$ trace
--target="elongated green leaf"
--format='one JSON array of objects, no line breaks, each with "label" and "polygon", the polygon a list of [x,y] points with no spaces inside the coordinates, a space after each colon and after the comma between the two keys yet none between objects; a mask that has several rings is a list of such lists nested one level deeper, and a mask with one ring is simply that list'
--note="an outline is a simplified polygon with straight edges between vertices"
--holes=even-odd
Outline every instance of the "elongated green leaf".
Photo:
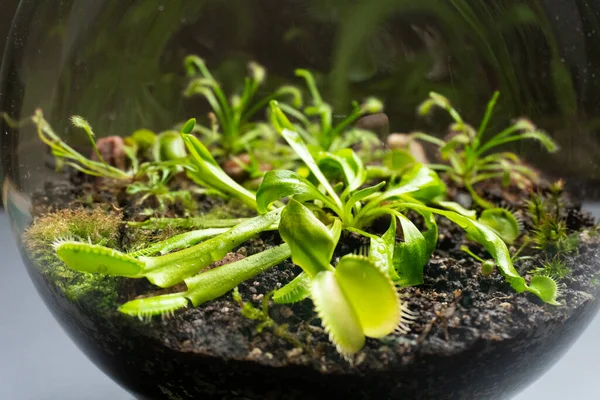
[{"label": "elongated green leaf", "polygon": [[297,133],[287,129],[284,129],[281,134],[298,155],[304,162],[316,178],[338,205],[342,205],[338,197],[326,177],[325,177],[305,144]]},{"label": "elongated green leaf", "polygon": [[337,213],[341,212],[342,206],[341,201],[329,182],[323,174],[309,150],[307,146],[298,133],[294,131],[294,127],[279,107],[277,101],[271,101],[270,106],[272,123],[290,146],[303,161],[321,185],[325,188],[326,192],[330,195],[337,207]]},{"label": "elongated green leaf", "polygon": [[328,207],[335,207],[328,198],[317,189],[310,181],[294,172],[286,170],[278,170],[274,171],[270,171],[266,173],[256,195],[258,210],[261,214],[267,212],[269,205],[273,202],[283,198],[293,196],[299,201],[303,202],[313,200],[320,200]]},{"label": "elongated green leaf", "polygon": [[478,221],[492,230],[507,244],[512,244],[518,237],[520,233],[520,228],[519,223],[515,216],[508,210],[501,208],[493,208],[484,210],[479,217]]},{"label": "elongated green leaf", "polygon": [[414,224],[410,220],[400,213],[396,213],[403,231],[404,241],[396,244],[394,255],[394,265],[399,277],[396,283],[401,286],[415,286],[423,283],[423,268],[429,259],[428,248],[428,244],[424,236]]},{"label": "elongated green leaf", "polygon": [[169,287],[178,283],[226,256],[232,249],[263,231],[273,229],[273,225],[279,221],[281,214],[281,208],[268,213],[252,218],[233,227],[224,233],[207,240],[192,247],[176,252],[156,257],[139,257],[140,261],[144,262],[147,270],[143,275],[152,283],[161,287]]},{"label": "elongated green leaf", "polygon": [[407,194],[416,199],[425,202],[432,201],[437,198],[443,196],[446,192],[446,186],[435,171],[421,164],[417,164],[402,176],[400,183],[384,193],[384,198],[387,199]]},{"label": "elongated green leaf", "polygon": [[182,134],[182,137],[191,156],[191,161],[194,168],[187,173],[197,176],[198,180],[203,182],[220,191],[226,193],[239,199],[252,208],[257,208],[255,194],[249,191],[240,185],[231,178],[223,171],[203,144],[194,136],[190,134]]},{"label": "elongated green leaf", "polygon": [[364,182],[366,178],[366,171],[362,162],[356,153],[350,149],[341,149],[334,153],[322,152],[319,157],[318,165],[327,177],[331,179],[342,178],[346,186],[346,192],[352,192],[358,189]]},{"label": "elongated green leaf", "polygon": [[346,203],[344,210],[345,215],[349,214],[356,203],[361,201],[372,195],[379,192],[382,187],[385,186],[386,182],[381,182],[374,186],[368,187],[355,192],[352,194]]},{"label": "elongated green leaf", "polygon": [[408,150],[400,149],[393,149],[387,153],[383,161],[383,165],[388,171],[388,175],[394,175],[398,176],[403,174],[411,168],[413,168],[418,162],[414,157]]},{"label": "elongated green leaf", "polygon": [[364,345],[365,341],[365,337],[361,323],[357,314],[352,305],[346,297],[333,271],[321,271],[312,279],[311,290],[311,296],[317,313],[325,330],[329,335],[330,340],[336,345],[337,349],[341,354],[348,355],[358,352]]},{"label": "elongated green leaf", "polygon": [[133,257],[142,256],[149,256],[157,253],[166,254],[173,251],[182,249],[196,244],[211,237],[213,237],[226,232],[230,228],[210,228],[208,229],[204,229],[187,232],[177,235],[163,241],[151,244],[147,247],[138,251],[128,253],[128,255]]},{"label": "elongated green leaf", "polygon": [[474,220],[451,211],[441,210],[427,207],[422,205],[414,204],[407,204],[406,207],[418,210],[423,210],[442,215],[460,226],[466,231],[470,238],[483,246],[497,263],[499,270],[511,285],[515,291],[522,293],[526,288],[526,284],[524,278],[519,275],[512,263],[510,254],[506,245],[502,239],[488,227]]},{"label": "elongated green leaf", "polygon": [[212,300],[225,294],[241,283],[279,264],[290,257],[291,253],[289,246],[286,243],[278,246],[229,264],[224,265],[196,275],[185,280],[188,290],[184,295],[191,301],[194,306],[198,306],[207,301]]},{"label": "elongated green leaf", "polygon": [[437,246],[438,240],[438,226],[433,213],[421,210],[413,210],[420,214],[423,218],[425,224],[426,230],[422,232],[424,238],[427,246],[426,251],[427,257],[426,255],[427,260],[430,258]]},{"label": "elongated green leaf", "polygon": [[379,269],[366,257],[351,255],[346,255],[340,259],[335,271],[335,276],[345,296],[351,305],[359,320],[364,336],[379,338],[392,333],[400,324],[402,315],[400,299],[393,283],[386,273]]},{"label": "elongated green leaf", "polygon": [[279,227],[279,232],[283,240],[290,245],[292,256],[292,261],[299,266],[312,277],[321,271],[330,269],[330,263],[335,247],[337,243],[334,239],[333,234],[309,209],[294,199],[291,199],[287,206],[283,210]]},{"label": "elongated green leaf", "polygon": [[289,246],[283,244],[235,262],[218,267],[189,278],[185,280],[188,290],[183,292],[132,300],[122,305],[118,311],[128,315],[140,317],[149,317],[155,315],[167,314],[180,308],[187,307],[190,301],[196,307],[206,302],[217,298],[225,294],[244,281],[250,279],[260,273],[282,262],[290,256]]},{"label": "elongated green leaf", "polygon": [[298,302],[310,296],[311,278],[307,273],[302,272],[290,282],[275,292],[272,298],[277,304],[286,304]]},{"label": "elongated green leaf", "polygon": [[476,217],[476,210],[468,210],[463,207],[459,204],[455,202],[449,201],[439,200],[434,202],[435,205],[451,211],[453,211],[459,214],[472,219]]}]

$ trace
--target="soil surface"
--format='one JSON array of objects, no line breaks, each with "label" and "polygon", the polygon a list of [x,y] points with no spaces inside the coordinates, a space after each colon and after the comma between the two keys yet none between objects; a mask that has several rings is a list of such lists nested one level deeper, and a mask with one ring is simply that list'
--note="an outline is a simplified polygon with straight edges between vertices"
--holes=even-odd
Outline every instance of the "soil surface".
[{"label": "soil surface", "polygon": [[[257,331],[258,322],[244,317],[230,294],[196,308],[183,309],[168,317],[142,321],[113,312],[97,313],[92,301],[73,303],[66,299],[54,282],[45,282],[35,268],[30,271],[50,307],[82,348],[115,379],[142,399],[320,399],[484,399],[507,398],[547,368],[581,332],[596,311],[600,260],[600,239],[589,232],[595,220],[570,198],[565,206],[570,231],[581,231],[579,250],[565,258],[572,273],[561,281],[560,307],[546,305],[531,294],[517,294],[497,271],[486,277],[480,273],[481,264],[460,250],[460,245],[469,244],[473,252],[486,257],[480,247],[467,241],[462,230],[444,218],[438,218],[439,232],[438,248],[424,269],[425,284],[401,291],[408,308],[418,316],[407,334],[391,334],[380,340],[368,339],[364,349],[350,360],[343,359],[329,341],[308,299],[292,305],[269,304],[269,315],[280,327]],[[61,208],[83,207],[119,210],[126,220],[141,220],[143,211],[156,206],[151,198],[143,204],[113,184],[71,178],[50,182],[34,199],[34,218]],[[244,301],[260,307],[264,295],[292,280],[301,271],[288,261],[238,286]],[[517,211],[527,230],[529,224],[522,208],[531,191],[517,188],[506,190],[494,182],[480,188],[482,197]],[[266,233],[241,246],[227,257],[233,260],[250,255],[282,242],[276,233]],[[159,291],[144,280],[124,280],[119,295],[119,303]],[[359,236],[343,235],[334,257],[358,251],[364,240]],[[198,215],[227,205],[222,199],[196,195]],[[529,280],[528,270],[540,265],[543,255],[533,253],[533,259],[516,264],[521,274]],[[122,228],[121,241],[123,249],[134,247],[138,236],[128,228]],[[461,203],[469,202],[469,196],[459,189],[450,187],[449,197]],[[166,216],[184,216],[185,208],[177,202],[167,207]],[[247,211],[237,206],[234,216],[247,216]]]}]

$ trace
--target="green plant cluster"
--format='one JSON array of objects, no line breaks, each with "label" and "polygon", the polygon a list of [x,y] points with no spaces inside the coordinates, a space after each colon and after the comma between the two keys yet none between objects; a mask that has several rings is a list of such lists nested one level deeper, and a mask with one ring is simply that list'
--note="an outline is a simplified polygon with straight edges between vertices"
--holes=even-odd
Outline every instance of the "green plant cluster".
[{"label": "green plant cluster", "polygon": [[[69,268],[82,273],[147,280],[157,286],[166,289],[185,282],[186,291],[135,299],[119,306],[120,313],[143,318],[169,314],[181,308],[197,306],[224,295],[243,282],[290,258],[302,271],[296,278],[273,294],[273,302],[291,303],[310,298],[325,329],[341,354],[348,356],[361,350],[367,337],[380,338],[396,331],[406,331],[414,316],[399,295],[398,288],[423,284],[423,269],[437,245],[438,231],[436,216],[446,218],[464,230],[468,239],[482,247],[493,258],[493,265],[517,293],[531,292],[547,303],[556,304],[557,288],[554,278],[540,273],[527,281],[517,272],[506,243],[513,243],[520,235],[520,223],[510,211],[483,203],[472,189],[473,197],[486,209],[478,214],[446,199],[446,185],[432,167],[413,162],[388,175],[389,180],[373,179],[362,158],[347,145],[352,144],[351,125],[360,116],[382,110],[382,104],[373,98],[357,105],[344,121],[333,125],[330,106],[323,102],[311,75],[301,69],[298,73],[307,81],[313,102],[303,113],[273,99],[288,90],[267,97],[268,125],[298,161],[295,168],[266,171],[257,191],[250,190],[230,177],[201,139],[209,134],[192,119],[181,125],[179,132],[169,131],[157,135],[149,131],[138,131],[126,139],[131,168],[127,171],[116,170],[105,163],[97,150],[99,161],[92,161],[69,147],[56,136],[38,112],[34,118],[41,139],[52,148],[57,158],[86,173],[127,181],[127,193],[162,196],[166,202],[180,195],[170,189],[170,178],[180,172],[201,189],[236,199],[255,212],[255,216],[247,218],[205,219],[199,217],[148,220],[155,229],[184,228],[184,232],[130,252],[120,251],[116,243],[88,241],[85,237],[66,235],[53,244],[56,255]],[[510,173],[510,177],[532,177],[524,168],[515,168],[516,159],[509,153],[483,154],[500,144],[530,138],[551,143],[545,135],[533,129],[524,130],[522,121],[484,143],[481,138],[493,109],[494,97],[478,132],[469,127],[443,97],[433,94],[420,110],[442,107],[454,118],[456,135],[443,144],[424,134],[413,136],[439,143],[451,164],[440,169],[468,187],[477,182]],[[193,87],[212,104],[223,138],[223,151],[239,151],[237,144],[252,127],[248,115],[253,115],[251,101],[265,73],[255,64],[242,97],[228,101],[200,59],[188,58]],[[283,243],[240,260],[215,267],[211,266],[255,236],[268,231],[278,231]],[[371,244],[360,254],[346,254],[335,260],[333,254],[341,238],[350,233],[361,235]],[[383,217],[389,218],[389,225],[383,234],[375,234],[370,227]],[[272,325],[266,313],[260,315],[244,306],[245,312],[268,326]],[[75,118],[74,123],[85,130],[96,149],[92,130],[82,118]],[[416,224],[408,215],[419,215],[424,223]],[[144,152],[151,154],[149,162],[138,160]],[[397,241],[397,232],[401,232],[403,240]]]},{"label": "green plant cluster", "polygon": [[546,260],[542,265],[531,270],[530,274],[534,276],[548,276],[560,281],[569,275],[571,271],[565,263],[564,256],[578,252],[579,246],[579,232],[569,232],[566,223],[566,211],[563,184],[561,180],[550,185],[546,193],[533,193],[527,203],[527,211],[532,226],[531,233],[527,240],[533,249],[540,251]]},{"label": "green plant cluster", "polygon": [[410,135],[414,138],[429,142],[439,147],[439,152],[442,159],[447,160],[448,164],[431,165],[434,169],[446,172],[450,178],[466,188],[472,196],[474,201],[483,208],[495,208],[493,204],[479,196],[472,185],[491,179],[501,179],[504,186],[538,181],[538,175],[532,168],[524,164],[517,155],[511,152],[503,151],[491,152],[504,144],[526,140],[535,140],[542,144],[547,151],[554,152],[558,150],[557,146],[549,136],[535,127],[531,121],[523,118],[519,119],[502,131],[486,138],[486,131],[500,92],[496,92],[488,104],[484,117],[477,129],[464,122],[461,116],[448,99],[437,93],[432,92],[427,100],[420,105],[418,111],[423,116],[430,114],[435,107],[446,111],[453,121],[449,129],[450,133],[445,140],[436,137],[422,132],[416,132]]}]

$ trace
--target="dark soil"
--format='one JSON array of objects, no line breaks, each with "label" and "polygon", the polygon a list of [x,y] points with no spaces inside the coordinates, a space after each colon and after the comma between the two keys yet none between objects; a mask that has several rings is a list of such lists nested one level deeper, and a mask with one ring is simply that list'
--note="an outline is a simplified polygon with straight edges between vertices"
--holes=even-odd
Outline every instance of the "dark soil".
[{"label": "dark soil", "polygon": [[[567,264],[573,272],[562,281],[561,307],[546,305],[531,294],[517,294],[497,271],[487,278],[480,273],[480,264],[460,251],[460,246],[467,243],[463,231],[443,218],[439,219],[439,246],[425,268],[425,283],[402,291],[408,306],[418,317],[407,334],[393,334],[381,340],[368,339],[365,348],[351,360],[345,360],[338,354],[320,325],[309,299],[289,306],[270,304],[270,315],[277,323],[287,325],[289,334],[303,345],[297,348],[270,328],[257,333],[257,323],[243,316],[230,294],[196,308],[185,309],[168,318],[140,321],[117,313],[96,313],[92,304],[75,304],[67,300],[53,282],[44,283],[36,269],[30,272],[50,307],[72,336],[113,378],[142,399],[455,399],[506,399],[549,367],[582,331],[596,311],[600,260],[600,240],[585,230],[593,226],[593,219],[572,200],[566,204],[569,230],[582,231],[579,252],[568,256]],[[140,211],[152,205],[137,205],[116,186],[64,181],[48,183],[43,193],[35,198],[34,214],[40,215],[62,207],[111,207],[122,211],[125,219],[138,219]],[[299,271],[289,261],[239,286],[243,299],[259,307],[264,295],[291,280]],[[529,191],[515,188],[504,190],[494,183],[482,188],[483,197],[520,211]],[[268,233],[247,243],[229,256],[234,259],[252,254],[279,243],[279,236]],[[144,281],[126,280],[119,297],[122,302],[158,290]],[[335,257],[356,251],[363,242],[359,236],[347,235],[339,243]],[[222,200],[197,196],[199,214],[224,205]],[[538,265],[543,255],[534,253],[535,259],[518,264],[527,280],[527,271]],[[167,213],[170,217],[185,215],[180,205],[174,203]],[[458,189],[451,189],[450,196],[460,202],[469,198]],[[128,247],[135,236],[125,229],[122,233],[123,246]],[[484,256],[476,245],[470,248]]]}]

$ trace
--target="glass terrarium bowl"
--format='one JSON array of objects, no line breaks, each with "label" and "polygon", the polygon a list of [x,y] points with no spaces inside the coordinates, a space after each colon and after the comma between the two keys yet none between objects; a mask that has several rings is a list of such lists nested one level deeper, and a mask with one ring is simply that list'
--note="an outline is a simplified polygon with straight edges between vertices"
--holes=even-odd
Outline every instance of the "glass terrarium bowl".
[{"label": "glass terrarium bowl", "polygon": [[592,214],[599,175],[598,103],[600,96],[599,10],[583,2],[430,0],[158,1],[71,1],[21,1],[3,63],[1,88],[3,196],[30,275],[45,302],[79,347],[112,378],[140,399],[236,398],[253,399],[333,398],[362,399],[493,399],[510,397],[553,364],[585,328],[597,309],[600,241]]}]

